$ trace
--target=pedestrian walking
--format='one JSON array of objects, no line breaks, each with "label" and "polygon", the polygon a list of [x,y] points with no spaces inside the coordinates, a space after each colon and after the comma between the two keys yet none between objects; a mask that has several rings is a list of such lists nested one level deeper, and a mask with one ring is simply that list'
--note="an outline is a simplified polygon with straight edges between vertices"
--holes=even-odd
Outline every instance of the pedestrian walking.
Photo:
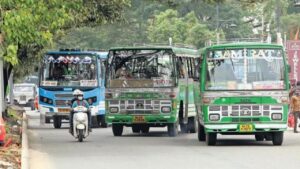
[{"label": "pedestrian walking", "polygon": [[300,113],[300,91],[298,90],[297,89],[291,99],[291,102],[290,107],[292,112],[294,116],[294,133],[298,133],[297,129],[298,125],[297,127],[298,118]]}]

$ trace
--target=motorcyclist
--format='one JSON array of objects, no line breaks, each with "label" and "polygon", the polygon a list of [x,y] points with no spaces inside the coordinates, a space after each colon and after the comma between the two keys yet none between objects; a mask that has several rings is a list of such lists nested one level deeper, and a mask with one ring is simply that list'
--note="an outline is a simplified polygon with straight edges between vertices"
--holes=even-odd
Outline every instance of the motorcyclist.
[{"label": "motorcyclist", "polygon": [[91,115],[89,107],[89,103],[85,100],[83,98],[83,92],[78,89],[77,89],[75,90],[74,90],[73,94],[74,98],[71,103],[72,103],[72,109],[70,113],[70,130],[69,130],[72,135],[73,133],[73,117],[74,113],[75,113],[73,109],[79,106],[83,106],[87,108],[88,109],[87,113],[88,117],[88,128],[89,132],[93,131],[91,129]]}]

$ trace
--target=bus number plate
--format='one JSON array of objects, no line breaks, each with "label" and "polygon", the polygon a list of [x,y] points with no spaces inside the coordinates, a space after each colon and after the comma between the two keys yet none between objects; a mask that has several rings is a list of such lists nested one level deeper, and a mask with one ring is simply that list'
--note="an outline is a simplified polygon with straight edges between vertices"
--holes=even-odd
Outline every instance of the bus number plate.
[{"label": "bus number plate", "polygon": [[145,120],[144,116],[134,116],[133,119],[133,123],[141,123],[145,122]]},{"label": "bus number plate", "polygon": [[58,112],[61,113],[70,113],[70,109],[66,108],[58,108]]},{"label": "bus number plate", "polygon": [[252,132],[253,130],[253,125],[251,124],[241,124],[239,127],[239,131],[242,132]]}]

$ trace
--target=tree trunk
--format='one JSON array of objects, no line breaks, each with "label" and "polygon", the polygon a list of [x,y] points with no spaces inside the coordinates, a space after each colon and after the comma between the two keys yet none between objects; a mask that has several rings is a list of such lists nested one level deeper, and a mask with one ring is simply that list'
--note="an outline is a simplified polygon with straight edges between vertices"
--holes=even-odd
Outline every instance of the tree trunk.
[{"label": "tree trunk", "polygon": [[300,32],[299,28],[298,26],[297,31],[294,37],[294,40],[298,40],[299,38],[298,39],[299,35],[299,30]]}]

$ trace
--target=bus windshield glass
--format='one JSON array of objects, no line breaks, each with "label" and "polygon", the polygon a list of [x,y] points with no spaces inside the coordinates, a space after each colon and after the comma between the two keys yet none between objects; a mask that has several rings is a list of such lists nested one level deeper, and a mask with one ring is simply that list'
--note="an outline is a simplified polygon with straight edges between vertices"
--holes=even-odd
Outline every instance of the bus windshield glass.
[{"label": "bus windshield glass", "polygon": [[96,57],[92,55],[47,55],[44,57],[44,61],[41,74],[40,86],[53,86],[74,87],[96,87],[98,84],[97,77],[97,73],[96,75],[97,70]]},{"label": "bus windshield glass", "polygon": [[174,78],[172,56],[172,50],[150,50],[146,49],[144,50],[123,50],[111,51],[109,55],[109,65],[110,65],[108,73],[109,73],[108,79],[109,81],[108,86],[111,87],[166,87],[174,86]]},{"label": "bus windshield glass", "polygon": [[207,64],[206,81],[206,90],[268,90],[285,89],[284,65],[283,56],[283,51],[278,49],[228,49],[224,50],[212,50],[208,52]]}]

